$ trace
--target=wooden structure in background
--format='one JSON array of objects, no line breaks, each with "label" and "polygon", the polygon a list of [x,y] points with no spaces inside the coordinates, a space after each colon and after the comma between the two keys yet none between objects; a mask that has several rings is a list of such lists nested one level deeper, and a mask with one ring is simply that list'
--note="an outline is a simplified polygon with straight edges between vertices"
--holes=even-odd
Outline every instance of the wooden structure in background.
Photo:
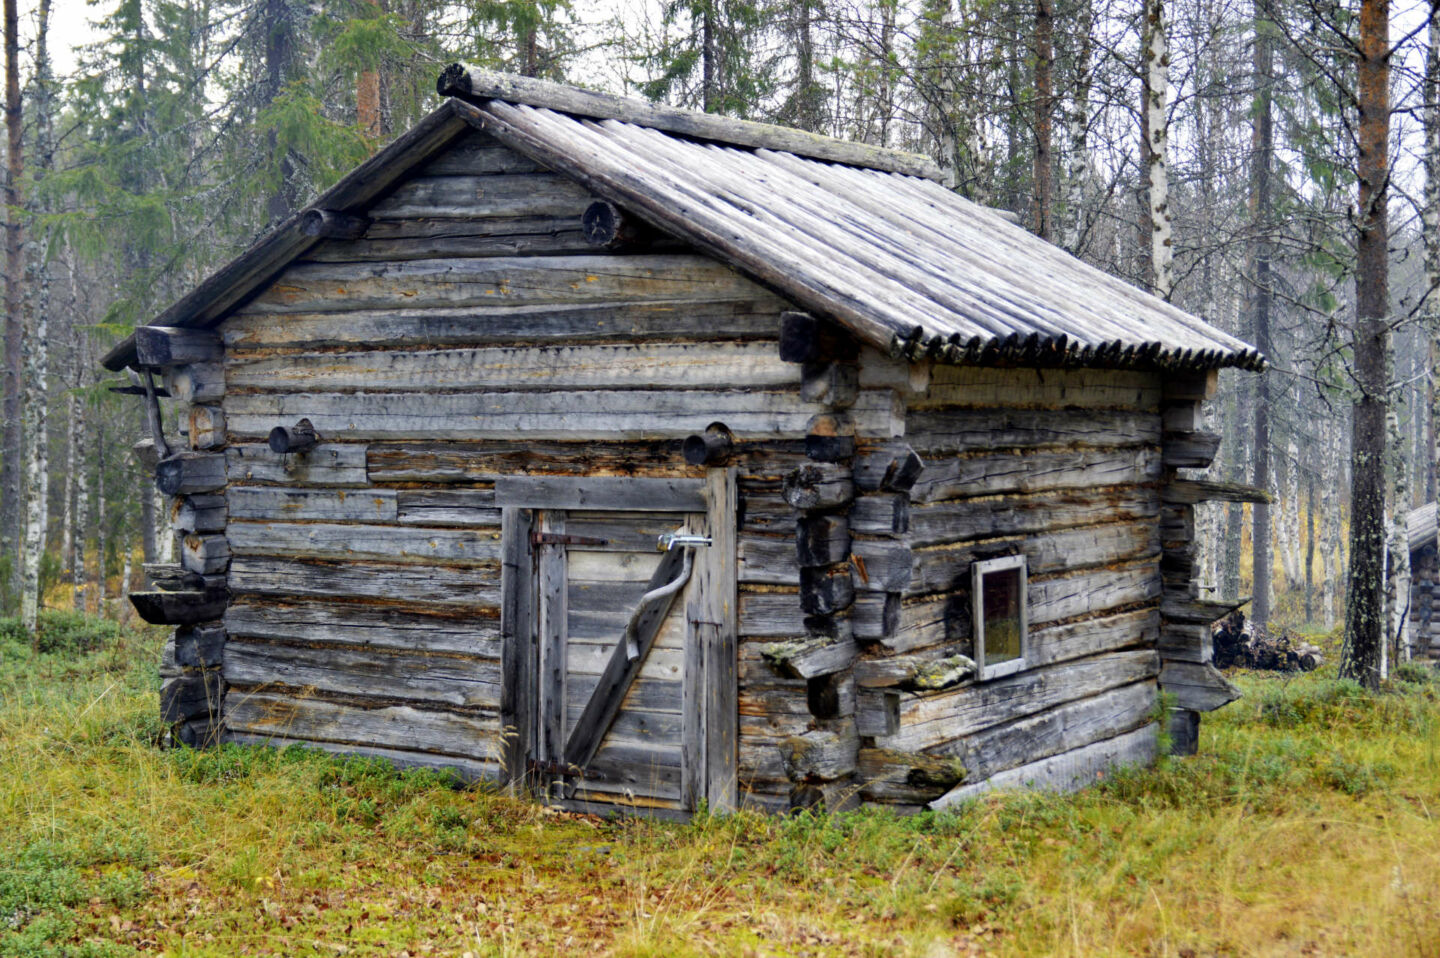
[{"label": "wooden structure in background", "polygon": [[[1249,492],[1182,477],[1213,458],[1220,438],[1200,431],[1198,408],[1224,364],[1257,369],[1264,360],[1242,342],[1083,264],[945,189],[924,158],[454,66],[441,79],[444,106],[105,357],[107,367],[160,374],[182,406],[174,452],[155,467],[185,537],[182,566],[134,601],[148,618],[180,626],[166,658],[163,710],[185,741],[296,742],[507,781],[573,807],[685,815],[698,806],[944,805],[998,784],[1080,785],[1112,764],[1152,758],[1158,690],[1171,691],[1179,748],[1193,748],[1198,715],[1235,695],[1209,663],[1208,615],[1192,584],[1194,502]],[[1028,635],[1024,665],[988,682],[975,675],[973,564],[1000,556],[1023,556]]]},{"label": "wooden structure in background", "polygon": [[1413,658],[1440,661],[1440,563],[1437,559],[1437,514],[1436,503],[1430,502],[1411,511],[1407,516],[1408,538],[1411,565],[1410,598],[1410,610],[1406,625],[1406,632]]}]

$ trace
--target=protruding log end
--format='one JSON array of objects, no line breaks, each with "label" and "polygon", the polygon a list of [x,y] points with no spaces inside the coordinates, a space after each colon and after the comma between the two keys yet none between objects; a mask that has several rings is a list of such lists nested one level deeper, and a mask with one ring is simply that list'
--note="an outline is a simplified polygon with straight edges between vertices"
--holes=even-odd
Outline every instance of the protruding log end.
[{"label": "protruding log end", "polygon": [[317,444],[318,438],[309,419],[301,419],[292,427],[276,427],[269,433],[268,444],[271,451],[277,454],[281,454],[301,452],[309,449]]},{"label": "protruding log end", "polygon": [[709,425],[704,434],[695,434],[686,438],[682,445],[682,452],[685,460],[688,464],[696,466],[715,466],[723,464],[730,456],[734,447],[734,439],[729,429],[722,422]]},{"label": "protruding log end", "polygon": [[846,332],[833,324],[804,312],[791,311],[782,313],[779,346],[782,362],[803,363],[839,359],[854,359],[858,354],[858,346]]},{"label": "protruding log end", "polygon": [[464,65],[457,62],[447,67],[438,77],[436,87],[438,93],[442,96],[465,96],[471,92],[469,69]]},{"label": "protruding log end", "polygon": [[363,236],[372,221],[367,217],[323,209],[310,209],[303,214],[301,227],[306,236],[333,239],[357,239]]},{"label": "protruding log end", "polygon": [[585,238],[591,245],[607,249],[631,248],[648,245],[655,237],[647,225],[608,201],[598,200],[589,205],[582,215],[582,231]]}]

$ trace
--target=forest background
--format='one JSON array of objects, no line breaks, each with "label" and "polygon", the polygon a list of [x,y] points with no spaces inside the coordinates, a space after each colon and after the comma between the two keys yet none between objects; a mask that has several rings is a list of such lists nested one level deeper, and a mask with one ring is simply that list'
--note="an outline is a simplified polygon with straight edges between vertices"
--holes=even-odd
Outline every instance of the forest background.
[{"label": "forest background", "polygon": [[[99,355],[436,105],[434,77],[455,60],[928,154],[951,172],[958,193],[1009,212],[1037,234],[1261,347],[1272,363],[1263,376],[1225,371],[1209,417],[1225,440],[1210,477],[1269,488],[1274,506],[1204,505],[1199,579],[1214,598],[1253,595],[1252,619],[1331,629],[1349,612],[1351,632],[1389,635],[1392,661],[1405,604],[1404,513],[1435,496],[1436,341],[1440,334],[1440,265],[1440,20],[1431,0],[769,0],[655,0],[634,4],[572,0],[484,0],[462,5],[420,0],[113,0],[19,8],[5,0],[7,86],[4,427],[0,443],[0,615],[59,603],[99,612],[143,579],[140,562],[170,562],[175,548],[166,507],[129,446],[146,433],[141,405],[96,365]],[[1382,577],[1386,551],[1402,561]]]}]

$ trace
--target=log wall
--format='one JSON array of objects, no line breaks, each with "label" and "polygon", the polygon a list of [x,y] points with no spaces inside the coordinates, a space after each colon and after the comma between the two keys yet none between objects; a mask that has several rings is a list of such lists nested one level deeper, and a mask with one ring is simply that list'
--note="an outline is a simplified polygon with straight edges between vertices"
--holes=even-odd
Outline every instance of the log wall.
[{"label": "log wall", "polygon": [[1411,592],[1413,613],[1410,625],[1412,638],[1412,655],[1418,659],[1440,660],[1440,564],[1437,560],[1436,545],[1432,542],[1411,551]]}]

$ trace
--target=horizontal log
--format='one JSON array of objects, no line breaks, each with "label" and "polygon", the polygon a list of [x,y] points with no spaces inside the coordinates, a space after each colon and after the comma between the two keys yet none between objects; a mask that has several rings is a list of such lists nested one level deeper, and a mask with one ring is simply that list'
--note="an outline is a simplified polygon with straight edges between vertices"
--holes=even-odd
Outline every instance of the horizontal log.
[{"label": "horizontal log", "polygon": [[858,753],[856,778],[862,783],[860,794],[867,801],[885,804],[905,804],[922,805],[942,795],[968,777],[968,771],[960,760],[923,753],[863,747]]},{"label": "horizontal log", "polygon": [[794,781],[833,781],[849,775],[856,771],[859,740],[853,729],[846,730],[816,730],[786,739],[779,745],[787,777]]},{"label": "horizontal log", "polygon": [[702,479],[622,478],[616,477],[577,478],[558,476],[500,477],[496,483],[495,494],[497,505],[530,508],[622,510],[684,512],[703,512],[706,508]]},{"label": "horizontal log", "polygon": [[687,298],[677,289],[666,299],[621,298],[592,304],[536,303],[521,305],[491,304],[487,306],[415,308],[408,304],[368,310],[257,314],[229,318],[221,329],[229,348],[350,346],[401,347],[555,342],[559,343],[652,340],[774,340],[776,315],[785,304],[761,289],[704,294],[702,289]]},{"label": "horizontal log", "polygon": [[252,482],[307,486],[362,487],[370,485],[366,470],[367,447],[363,445],[323,443],[305,452],[292,455],[276,454],[265,445],[233,445],[225,451],[228,478],[231,483]]},{"label": "horizontal log", "polygon": [[226,649],[223,673],[228,684],[236,689],[272,691],[277,688],[308,689],[387,702],[404,701],[476,709],[498,709],[500,698],[500,663],[495,660],[332,647],[319,648],[252,642],[232,637]]},{"label": "horizontal log", "polygon": [[212,492],[223,487],[227,481],[226,458],[222,453],[204,452],[181,452],[159,462],[156,468],[156,486],[164,494],[174,496]]},{"label": "horizontal log", "polygon": [[362,215],[349,214],[327,209],[312,208],[303,212],[301,223],[302,232],[308,236],[330,239],[355,239],[364,235],[371,222],[370,218]]},{"label": "horizontal log", "polygon": [[[720,419],[740,440],[802,435],[814,406],[800,402],[795,391],[708,390],[616,390],[540,392],[422,393],[353,393],[245,394],[231,397],[227,404],[230,432],[239,437],[265,437],[277,422],[304,416],[322,436],[356,439],[511,439],[519,433],[537,439],[620,438],[647,439],[684,438]],[[895,407],[888,402],[869,408],[856,407],[855,415],[872,420],[881,431],[897,420]]]},{"label": "horizontal log", "polygon": [[213,716],[221,713],[226,695],[226,686],[218,670],[192,671],[166,679],[161,685],[160,700],[161,720],[166,723],[174,723]]},{"label": "horizontal log", "polygon": [[[1022,494],[1150,483],[1160,479],[1162,467],[1158,448],[1146,446],[1137,448],[1034,453],[1025,455],[997,454],[927,461],[923,474],[911,491],[912,503],[1006,494]],[[856,460],[857,483],[869,489],[868,478],[874,475],[873,458],[866,456]]]},{"label": "horizontal log", "polygon": [[223,446],[226,441],[226,423],[223,408],[219,406],[192,405],[189,412],[189,435],[191,448],[197,450],[211,450]]},{"label": "horizontal log", "polygon": [[419,604],[407,607],[351,603],[324,598],[311,599],[259,598],[240,596],[224,612],[224,624],[231,634],[257,639],[303,643],[311,646],[338,645],[408,651],[463,654],[479,658],[501,658],[499,610],[446,610]]},{"label": "horizontal log", "polygon": [[431,526],[459,526],[468,527],[499,526],[501,520],[493,489],[472,489],[450,490],[417,489],[400,491],[397,498],[398,519],[401,523]]},{"label": "horizontal log", "polygon": [[1212,711],[1242,697],[1242,693],[1234,686],[1211,664],[1173,660],[1166,660],[1160,675],[1160,683],[1162,690],[1173,696],[1176,706],[1200,712]]},{"label": "horizontal log", "polygon": [[228,579],[232,592],[271,595],[369,598],[453,606],[499,607],[500,564],[457,568],[353,561],[337,562],[307,561],[238,556],[232,560]]},{"label": "horizontal log", "polygon": [[130,602],[145,622],[162,625],[190,625],[220,618],[229,600],[224,590],[212,591],[175,591],[135,592],[129,593]]},{"label": "horizontal log", "polygon": [[1194,624],[1163,621],[1157,647],[1164,659],[1203,663],[1207,663],[1213,661],[1213,642],[1209,624]]},{"label": "horizontal log", "polygon": [[[730,268],[706,257],[682,254],[648,254],[629,256],[599,254],[576,256],[455,259],[451,258],[370,264],[313,263],[292,265],[275,284],[236,312],[234,319],[278,313],[387,310],[402,302],[407,309],[541,305],[572,305],[677,300],[764,298],[759,287]],[[769,332],[774,335],[774,313]],[[578,221],[582,207],[574,212]]]},{"label": "horizontal log", "polygon": [[206,329],[190,329],[144,325],[135,327],[134,335],[137,363],[142,366],[161,368],[196,363],[217,363],[223,358],[223,346],[219,335],[215,331]]},{"label": "horizontal log", "polygon": [[177,628],[173,641],[173,654],[176,665],[185,668],[203,668],[221,665],[228,636],[223,625],[211,623]]},{"label": "horizontal log", "polygon": [[312,449],[318,444],[319,438],[313,425],[308,419],[302,418],[291,425],[281,425],[273,427],[268,433],[267,444],[272,452],[278,454],[294,454],[303,453]]},{"label": "horizontal log", "polygon": [[1159,413],[1161,398],[1161,375],[1152,372],[1097,369],[1060,370],[936,365],[931,372],[929,388],[925,396],[910,403],[913,409],[958,408],[996,409],[1005,407],[1119,409]]},{"label": "horizontal log", "polygon": [[324,559],[374,559],[392,562],[465,566],[498,562],[500,551],[500,530],[495,527],[482,530],[375,525],[356,523],[253,521],[232,519],[226,530],[230,548],[236,556],[275,556]]},{"label": "horizontal log", "polygon": [[1066,703],[1093,696],[1120,686],[1153,679],[1160,671],[1160,661],[1154,650],[1139,650],[1108,654],[1032,669],[991,681],[923,694],[903,694],[899,712],[899,730],[894,735],[876,739],[877,746],[906,750],[930,750],[997,725],[1030,716]]},{"label": "horizontal log", "polygon": [[1130,732],[1067,752],[1011,769],[979,782],[962,784],[930,804],[932,810],[948,807],[980,796],[990,791],[1017,788],[1033,788],[1051,791],[1072,791],[1096,783],[1112,768],[1129,765],[1148,765],[1154,761],[1157,745],[1157,728],[1153,723]]},{"label": "horizontal log", "polygon": [[482,175],[494,173],[517,173],[543,171],[544,167],[527,157],[503,146],[493,137],[482,131],[472,129],[453,140],[441,151],[420,168],[423,173],[430,176],[451,175]]},{"label": "horizontal log", "polygon": [[907,542],[886,538],[882,539],[857,539],[852,541],[853,567],[855,586],[858,590],[893,593],[905,591],[912,583],[918,561]]},{"label": "horizontal log", "polygon": [[1162,456],[1165,466],[1172,468],[1190,468],[1201,469],[1208,468],[1213,462],[1218,452],[1222,437],[1216,433],[1194,431],[1192,432],[1165,432],[1162,441]]},{"label": "horizontal log", "polygon": [[772,345],[759,340],[730,342],[467,347],[444,349],[369,349],[358,351],[265,355],[235,354],[227,365],[226,374],[229,387],[278,392],[385,391],[430,393],[437,390],[472,389],[491,391],[613,388],[619,389],[740,387],[755,388],[794,386],[795,370],[777,358]]},{"label": "horizontal log", "polygon": [[1169,503],[1193,503],[1207,501],[1251,502],[1256,503],[1274,503],[1274,496],[1266,490],[1238,483],[1215,480],[1195,480],[1173,479],[1162,486],[1162,501]]},{"label": "horizontal log", "polygon": [[801,373],[801,397],[807,401],[817,402],[836,409],[843,409],[852,406],[857,398],[860,385],[858,364],[854,361],[833,359],[804,363]]},{"label": "horizontal log", "polygon": [[909,493],[926,471],[926,462],[910,446],[903,444],[883,444],[858,455],[854,463],[854,480],[857,488],[866,491]]},{"label": "horizontal log", "polygon": [[1001,449],[1086,448],[1107,448],[1142,445],[1159,445],[1161,441],[1160,423],[1153,413],[1135,410],[1089,409],[1016,409],[1003,408],[912,410],[907,416],[905,441],[927,460],[960,454]]},{"label": "horizontal log", "polygon": [[899,712],[902,694],[896,690],[878,689],[857,689],[857,708],[855,718],[857,732],[862,736],[879,738],[897,735],[900,729]]},{"label": "horizontal log", "polygon": [[969,649],[970,643],[949,643],[922,652],[879,658],[867,658],[856,662],[854,674],[857,685],[866,688],[893,688],[905,691],[933,691],[951,687],[975,678],[977,671],[976,663],[960,649]]},{"label": "horizontal log", "polygon": [[854,590],[851,568],[847,562],[824,568],[801,568],[799,594],[801,610],[807,615],[830,615],[848,608],[854,600]]},{"label": "horizontal log", "polygon": [[212,575],[224,572],[230,563],[231,551],[226,536],[213,534],[192,534],[183,537],[181,553],[181,563],[186,571],[199,575]]},{"label": "horizontal log", "polygon": [[177,499],[172,509],[172,523],[176,531],[182,534],[216,532],[224,529],[227,515],[226,496],[215,494],[200,494]]},{"label": "horizontal log", "polygon": [[791,638],[806,635],[805,615],[801,608],[798,589],[790,589],[782,591],[758,591],[752,588],[741,588],[739,596],[739,613],[740,635],[752,638]]},{"label": "horizontal log", "polygon": [[219,362],[181,365],[167,368],[164,379],[166,389],[170,396],[180,403],[207,403],[220,401],[225,395],[226,388],[223,367]]},{"label": "horizontal log", "polygon": [[834,508],[845,505],[854,498],[854,486],[849,465],[840,463],[812,463],[799,467],[785,476],[782,492],[786,502],[792,507],[799,510],[818,510]]},{"label": "horizontal log", "polygon": [[797,522],[794,545],[797,560],[800,567],[813,567],[826,566],[843,561],[850,555],[851,543],[848,518],[843,515],[810,515],[800,517]]},{"label": "horizontal log", "polygon": [[458,258],[582,254],[594,251],[585,240],[579,223],[570,215],[497,217],[477,215],[467,220],[441,216],[374,220],[362,238],[350,240],[332,240],[314,247],[305,254],[306,261],[333,263],[371,263],[420,260],[448,257]]},{"label": "horizontal log", "polygon": [[781,673],[797,679],[810,679],[848,669],[855,663],[860,647],[846,629],[843,634],[835,636],[813,635],[797,640],[761,645],[760,651],[765,660]]},{"label": "horizontal log", "polygon": [[[855,533],[865,535],[889,535],[904,536],[910,529],[911,508],[908,495],[897,493],[869,493],[857,497],[852,503],[848,513],[851,530]],[[912,537],[911,544],[916,544]]]},{"label": "horizontal log", "polygon": [[473,760],[456,756],[349,744],[288,739],[276,734],[257,734],[246,732],[229,732],[223,740],[234,744],[285,748],[296,746],[332,754],[384,761],[398,769],[415,768],[435,768],[448,772],[461,781],[470,783],[483,781],[492,782],[504,780],[499,762]]},{"label": "horizontal log", "polygon": [[404,705],[369,707],[310,696],[238,691],[227,699],[226,726],[233,733],[257,736],[275,736],[290,740],[403,749],[428,754],[468,758],[491,762],[499,760],[500,725],[497,714],[465,713]]},{"label": "horizontal log", "polygon": [[367,489],[362,492],[339,489],[298,489],[275,487],[231,485],[226,491],[225,498],[231,518],[237,520],[268,520],[272,521],[319,520],[362,522],[394,522],[399,518],[398,493],[391,489]]},{"label": "horizontal log", "polygon": [[566,177],[547,172],[528,173],[496,173],[481,175],[416,176],[403,183],[368,211],[372,218],[401,219],[420,217],[435,219],[466,219],[479,216],[511,217],[520,216],[564,216],[579,222],[586,208],[595,198],[588,190]]},{"label": "horizontal log", "polygon": [[[1153,523],[1160,511],[1159,494],[1155,489],[1122,486],[1004,497],[978,503],[965,499],[908,505],[910,540],[916,547],[968,540],[1050,532],[1107,522],[1146,521]],[[858,506],[867,500],[868,496],[856,501]],[[852,523],[856,509],[852,507]]]}]

